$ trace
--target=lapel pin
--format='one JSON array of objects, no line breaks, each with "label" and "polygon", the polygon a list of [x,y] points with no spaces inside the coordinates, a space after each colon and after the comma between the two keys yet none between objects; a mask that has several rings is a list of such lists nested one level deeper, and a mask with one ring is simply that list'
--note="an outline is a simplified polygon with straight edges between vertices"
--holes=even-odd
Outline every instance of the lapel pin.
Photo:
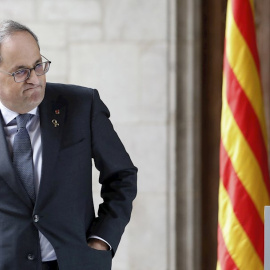
[{"label": "lapel pin", "polygon": [[60,110],[58,109],[56,109],[55,112],[56,115],[59,115],[60,114]]},{"label": "lapel pin", "polygon": [[55,128],[59,126],[59,124],[56,119],[53,119],[52,122]]}]

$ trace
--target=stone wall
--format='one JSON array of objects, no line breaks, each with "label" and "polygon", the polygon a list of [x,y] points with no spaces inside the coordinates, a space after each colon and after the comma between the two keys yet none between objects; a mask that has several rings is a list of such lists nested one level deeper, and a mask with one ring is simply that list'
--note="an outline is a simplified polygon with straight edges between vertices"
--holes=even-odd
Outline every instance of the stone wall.
[{"label": "stone wall", "polygon": [[[174,0],[60,0],[56,1],[48,0],[30,0],[26,1],[16,0],[11,1],[1,0],[0,19],[13,19],[29,26],[39,36],[42,54],[52,61],[51,68],[47,76],[47,81],[82,85],[98,89],[102,99],[111,111],[111,119],[118,133],[139,170],[138,195],[134,205],[132,219],[124,235],[113,263],[113,270],[174,270],[174,139],[174,118],[175,114],[174,85]],[[96,205],[100,202],[99,196],[98,173],[94,172],[96,180],[94,188]]]}]

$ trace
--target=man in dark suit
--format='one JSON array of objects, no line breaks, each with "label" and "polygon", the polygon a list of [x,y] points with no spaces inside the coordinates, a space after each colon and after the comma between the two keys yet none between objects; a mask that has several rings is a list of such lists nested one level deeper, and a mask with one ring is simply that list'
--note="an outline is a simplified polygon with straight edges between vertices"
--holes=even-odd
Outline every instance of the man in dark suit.
[{"label": "man in dark suit", "polygon": [[[49,70],[50,61],[41,55],[37,37],[30,29],[13,21],[5,21],[0,26],[0,107],[1,113],[0,138],[0,270],[41,270],[50,269],[73,270],[111,270],[111,261],[116,251],[122,235],[131,215],[132,202],[136,195],[136,179],[137,169],[133,164],[109,121],[109,111],[100,99],[97,90],[71,85],[46,83],[45,73]],[[103,201],[98,210],[98,216],[95,216],[92,193],[92,159],[100,172],[101,194]]]}]

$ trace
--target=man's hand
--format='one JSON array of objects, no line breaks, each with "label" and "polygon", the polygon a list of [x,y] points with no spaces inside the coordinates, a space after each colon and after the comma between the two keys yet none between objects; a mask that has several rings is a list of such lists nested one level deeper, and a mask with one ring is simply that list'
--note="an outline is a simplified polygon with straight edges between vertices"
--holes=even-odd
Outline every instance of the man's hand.
[{"label": "man's hand", "polygon": [[108,245],[103,241],[95,238],[90,238],[88,241],[88,246],[94,249],[101,250],[108,250],[110,249]]}]

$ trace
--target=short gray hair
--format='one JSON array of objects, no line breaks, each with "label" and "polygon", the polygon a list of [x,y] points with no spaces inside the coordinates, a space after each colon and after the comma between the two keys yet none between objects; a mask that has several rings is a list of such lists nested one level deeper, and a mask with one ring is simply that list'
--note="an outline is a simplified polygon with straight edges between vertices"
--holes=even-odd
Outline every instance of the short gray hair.
[{"label": "short gray hair", "polygon": [[[13,35],[14,33],[19,32],[23,32],[23,31],[27,32],[32,35],[35,40],[36,41],[39,48],[40,48],[38,39],[37,37],[28,27],[17,22],[12,20],[5,20],[0,23],[0,47],[1,45],[5,39]],[[1,54],[0,57],[0,64],[2,60]]]}]

